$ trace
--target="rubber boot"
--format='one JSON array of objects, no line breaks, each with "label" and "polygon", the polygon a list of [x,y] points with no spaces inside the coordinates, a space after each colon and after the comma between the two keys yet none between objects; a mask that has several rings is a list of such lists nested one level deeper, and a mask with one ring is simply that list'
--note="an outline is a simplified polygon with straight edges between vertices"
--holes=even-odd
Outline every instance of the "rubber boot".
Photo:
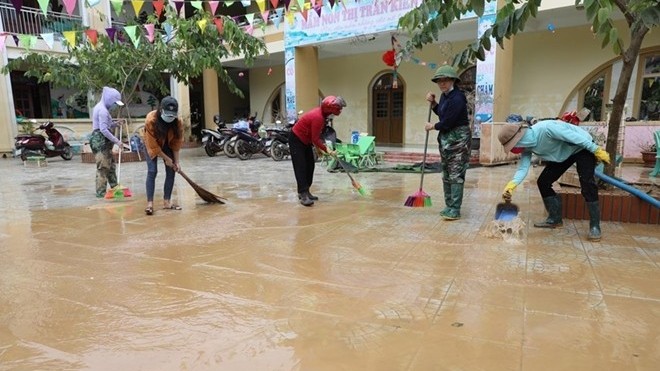
[{"label": "rubber boot", "polygon": [[600,215],[599,200],[594,202],[588,202],[586,203],[590,217],[590,227],[588,236],[588,240],[598,242],[601,238],[600,219]]},{"label": "rubber boot", "polygon": [[440,216],[449,212],[451,208],[450,205],[452,204],[451,195],[451,185],[449,182],[443,181],[443,188],[445,203],[446,207],[440,212]]},{"label": "rubber boot", "polygon": [[306,207],[313,206],[314,202],[309,196],[309,192],[304,192],[299,194],[300,203],[304,206],[308,206]]},{"label": "rubber boot", "polygon": [[[313,201],[317,201],[319,198],[316,196],[315,196],[308,192],[309,199]],[[298,196],[299,201],[302,197],[300,193]]]},{"label": "rubber boot", "polygon": [[562,217],[562,207],[561,200],[560,196],[556,195],[544,198],[543,197],[543,202],[546,209],[548,213],[548,218],[542,222],[534,223],[534,227],[541,228],[555,228],[563,226]]},{"label": "rubber boot", "polygon": [[464,183],[451,183],[450,186],[450,208],[446,211],[443,210],[440,215],[446,220],[457,220],[461,218],[460,211],[462,203]]}]

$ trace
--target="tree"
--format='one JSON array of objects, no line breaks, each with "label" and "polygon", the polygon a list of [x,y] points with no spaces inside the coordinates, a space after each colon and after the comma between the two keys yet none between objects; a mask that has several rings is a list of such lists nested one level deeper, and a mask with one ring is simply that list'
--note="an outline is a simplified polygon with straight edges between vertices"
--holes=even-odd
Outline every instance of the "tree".
[{"label": "tree", "polygon": [[[96,46],[88,42],[75,46],[69,46],[67,55],[55,55],[33,52],[11,61],[1,70],[6,74],[13,70],[23,70],[29,76],[38,78],[39,82],[50,82],[55,86],[82,91],[100,91],[103,86],[111,86],[118,89],[127,105],[133,101],[139,83],[163,94],[167,93],[168,87],[163,83],[162,72],[170,73],[178,82],[188,83],[194,78],[201,76],[204,70],[213,69],[234,94],[243,95],[221,64],[221,59],[228,56],[241,55],[247,65],[251,65],[256,57],[267,52],[264,42],[244,32],[234,21],[227,17],[221,17],[223,26],[220,34],[214,22],[215,17],[208,12],[198,12],[189,18],[180,18],[172,8],[168,6],[163,23],[159,22],[155,15],[150,15],[148,21],[156,24],[157,32],[153,43],[149,42],[144,35],[138,32],[139,43],[136,47],[125,34],[120,34],[115,41],[104,35],[99,35]],[[171,26],[172,31],[169,36],[162,30]]]},{"label": "tree", "polygon": [[[583,4],[587,20],[592,23],[592,30],[601,41],[601,48],[610,46],[615,54],[622,58],[623,65],[612,106],[612,111],[608,125],[608,133],[606,149],[609,154],[616,154],[617,148],[618,134],[626,98],[633,70],[644,38],[651,28],[657,27],[660,23],[660,0],[576,0],[575,5]],[[412,36],[406,47],[409,49],[420,48],[424,45],[438,40],[439,33],[453,22],[469,12],[475,12],[479,17],[483,15],[486,0],[428,0],[399,19],[399,27],[409,32]],[[496,19],[492,26],[453,59],[453,64],[461,68],[473,63],[475,59],[485,60],[485,50],[491,49],[491,36],[503,48],[504,38],[508,39],[522,31],[530,17],[536,17],[542,0],[505,0],[502,7],[497,11]],[[620,37],[621,33],[612,20],[612,15],[617,9],[623,14],[630,37],[630,43],[627,48]],[[614,174],[615,162],[613,161],[605,170],[610,175]]]}]

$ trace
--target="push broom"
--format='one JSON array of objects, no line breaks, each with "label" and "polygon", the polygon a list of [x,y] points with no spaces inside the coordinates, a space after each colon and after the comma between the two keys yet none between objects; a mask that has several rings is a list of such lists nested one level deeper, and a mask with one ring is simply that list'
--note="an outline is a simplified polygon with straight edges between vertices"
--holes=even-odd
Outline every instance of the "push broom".
[{"label": "push broom", "polygon": [[224,204],[226,200],[225,198],[216,195],[211,192],[206,190],[194,182],[181,170],[177,171],[189,184],[204,201],[208,203],[217,203]]},{"label": "push broom", "polygon": [[[432,206],[431,197],[427,193],[423,191],[423,185],[427,153],[429,134],[428,129],[426,132],[423,158],[421,166],[421,177],[419,189],[416,193],[408,197],[404,204],[405,206],[410,207],[428,207]],[[432,108],[432,103],[430,103],[429,106],[427,122],[430,122],[431,118]]]},{"label": "push broom", "polygon": [[[105,199],[122,199],[126,197],[131,197],[132,193],[128,187],[121,186],[119,182],[121,178],[121,163],[123,148],[123,141],[119,148],[118,160],[117,171],[117,179],[118,183],[115,187],[108,190],[105,195]],[[119,137],[122,141],[123,126],[124,124],[123,119],[120,124]]]},{"label": "push broom", "polygon": [[351,175],[347,165],[344,161],[340,160],[335,154],[334,157],[348,176],[351,181],[352,186],[354,187],[361,196],[367,196],[368,194],[367,190],[358,182],[354,179],[352,175]]}]

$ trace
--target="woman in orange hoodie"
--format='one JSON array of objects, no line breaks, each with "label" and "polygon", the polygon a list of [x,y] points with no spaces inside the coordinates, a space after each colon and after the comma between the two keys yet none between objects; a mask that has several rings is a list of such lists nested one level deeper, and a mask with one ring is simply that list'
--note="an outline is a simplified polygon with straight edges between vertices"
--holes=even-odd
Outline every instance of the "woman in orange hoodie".
[{"label": "woman in orange hoodie", "polygon": [[171,202],[171,196],[173,189],[175,173],[181,169],[179,163],[179,154],[183,141],[183,123],[177,116],[178,112],[178,102],[173,97],[167,96],[160,102],[160,109],[151,112],[146,116],[144,138],[147,154],[146,158],[147,166],[146,191],[147,195],[147,206],[144,211],[148,215],[153,215],[153,201],[155,189],[155,181],[157,173],[157,158],[161,156],[166,166],[166,176],[164,186],[164,209],[181,210],[181,207]]}]

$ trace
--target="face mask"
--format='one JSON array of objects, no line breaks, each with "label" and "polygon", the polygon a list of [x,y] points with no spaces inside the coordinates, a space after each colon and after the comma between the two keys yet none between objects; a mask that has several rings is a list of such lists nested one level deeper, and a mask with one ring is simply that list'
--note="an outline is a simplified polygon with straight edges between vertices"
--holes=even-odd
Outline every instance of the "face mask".
[{"label": "face mask", "polygon": [[515,154],[519,154],[523,152],[524,151],[524,147],[515,147],[511,149],[511,152]]},{"label": "face mask", "polygon": [[168,123],[172,123],[176,118],[176,116],[164,115],[162,112],[161,114],[161,118],[164,122]]}]

